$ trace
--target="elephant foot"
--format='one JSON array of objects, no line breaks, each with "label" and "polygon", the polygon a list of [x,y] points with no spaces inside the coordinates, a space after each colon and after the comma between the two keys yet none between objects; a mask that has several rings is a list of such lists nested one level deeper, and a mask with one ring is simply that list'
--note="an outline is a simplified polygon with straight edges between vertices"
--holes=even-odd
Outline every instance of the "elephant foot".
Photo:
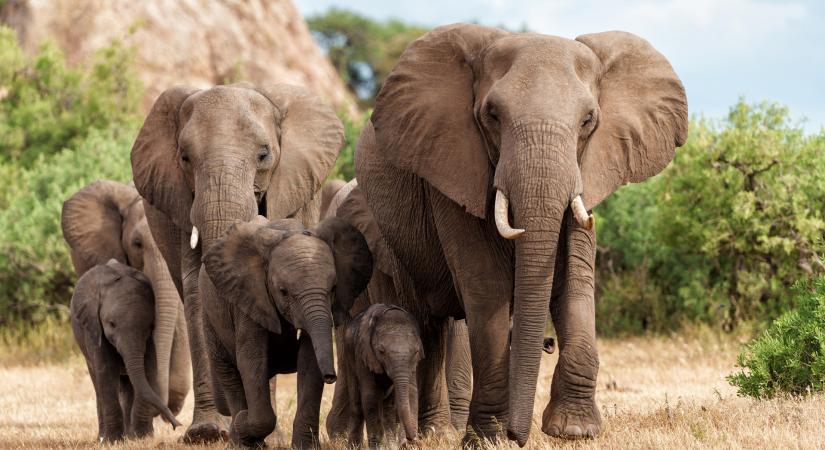
[{"label": "elephant foot", "polygon": [[542,431],[550,436],[568,439],[593,438],[601,432],[601,417],[593,398],[578,402],[550,402],[543,412],[542,421]]},{"label": "elephant foot", "polygon": [[194,421],[188,428],[184,434],[180,439],[180,442],[186,444],[200,444],[225,441],[229,438],[222,419],[216,415],[215,416],[206,418],[202,420]]},{"label": "elephant foot", "polygon": [[488,448],[490,443],[494,443],[501,438],[506,425],[506,421],[497,420],[493,417],[488,423],[468,423],[461,445],[464,448],[469,449]]}]

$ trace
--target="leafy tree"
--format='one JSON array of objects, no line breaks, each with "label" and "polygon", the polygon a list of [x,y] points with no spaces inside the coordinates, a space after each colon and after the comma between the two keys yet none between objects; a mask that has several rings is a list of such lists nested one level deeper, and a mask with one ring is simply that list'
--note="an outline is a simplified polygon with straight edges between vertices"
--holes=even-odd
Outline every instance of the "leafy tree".
[{"label": "leafy tree", "polygon": [[320,46],[326,50],[328,57],[347,86],[362,102],[363,106],[372,106],[374,99],[382,84],[409,43],[426,33],[428,29],[392,19],[384,21],[376,21],[344,9],[332,8],[322,14],[308,17],[307,22]]}]

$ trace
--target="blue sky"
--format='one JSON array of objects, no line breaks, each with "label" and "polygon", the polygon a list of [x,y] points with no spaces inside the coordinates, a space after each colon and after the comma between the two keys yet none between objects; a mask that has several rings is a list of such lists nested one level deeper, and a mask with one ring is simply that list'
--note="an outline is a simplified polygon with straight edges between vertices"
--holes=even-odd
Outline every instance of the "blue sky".
[{"label": "blue sky", "polygon": [[795,119],[807,118],[806,129],[813,132],[825,126],[825,1],[715,0],[640,0],[618,1],[590,0],[419,0],[410,3],[393,0],[295,0],[303,16],[322,12],[333,6],[344,7],[376,19],[397,18],[422,25],[433,26],[463,21],[474,21],[487,25],[503,25],[516,29],[525,25],[532,31],[572,38],[580,34],[618,29],[636,33],[649,41],[670,60],[686,87],[691,114],[702,114],[708,117],[723,117],[741,95],[749,101],[772,100],[788,106]]}]

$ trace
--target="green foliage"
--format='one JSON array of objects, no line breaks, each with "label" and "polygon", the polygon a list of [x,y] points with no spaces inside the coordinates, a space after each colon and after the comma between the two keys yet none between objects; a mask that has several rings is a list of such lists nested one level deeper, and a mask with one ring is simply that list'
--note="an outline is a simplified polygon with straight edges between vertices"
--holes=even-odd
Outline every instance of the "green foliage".
[{"label": "green foliage", "polygon": [[737,365],[741,371],[728,377],[729,382],[738,388],[739,394],[759,398],[770,398],[782,393],[800,395],[823,391],[825,384],[825,277],[820,277],[810,282],[801,282],[792,289],[798,309],[786,313],[778,319],[760,336],[748,345],[743,353],[739,355]]},{"label": "green foliage", "polygon": [[357,143],[362,130],[371,115],[371,111],[368,111],[359,118],[353,119],[345,112],[339,112],[338,116],[344,127],[345,141],[344,146],[341,150],[333,168],[327,178],[328,180],[337,179],[349,181],[355,177],[354,156]]},{"label": "green foliage", "polygon": [[62,237],[60,219],[63,200],[94,179],[108,178],[127,182],[131,179],[130,148],[139,124],[138,105],[141,89],[132,69],[132,52],[116,42],[96,53],[90,64],[81,68],[70,67],[56,47],[46,43],[33,57],[24,56],[9,28],[0,27],[0,185],[4,186],[0,194],[0,325],[39,323],[51,317],[61,317],[70,298],[75,277],[67,246]]},{"label": "green foliage", "polygon": [[428,31],[428,29],[412,25],[393,19],[381,22],[372,20],[353,12],[332,7],[327,12],[306,18],[309,26],[322,48],[326,50],[328,57],[349,89],[359,97],[365,106],[371,106],[384,80],[391,71],[400,56],[410,43]]},{"label": "green foliage", "polygon": [[19,320],[35,323],[44,320],[47,315],[60,314],[69,301],[75,280],[74,270],[70,260],[68,247],[63,239],[60,224],[60,217],[63,201],[86,184],[97,179],[111,179],[129,183],[131,179],[130,148],[137,131],[137,124],[110,125],[106,130],[91,130],[85,140],[74,150],[69,150],[53,155],[41,155],[31,168],[11,168],[7,165],[0,165],[0,184],[12,187],[5,195],[8,205],[0,213],[0,325]]},{"label": "green foliage", "polygon": [[46,43],[35,56],[26,57],[21,50],[11,29],[0,26],[0,114],[0,162],[13,162],[24,167],[32,166],[39,156],[56,153],[65,148],[73,148],[81,142],[90,130],[106,128],[110,124],[136,119],[137,105],[142,90],[132,69],[133,52],[117,42],[98,51],[87,68],[74,68],[68,66],[62,53],[52,44]]},{"label": "green foliage", "polygon": [[600,254],[598,258],[598,324],[602,334],[610,335],[624,332],[663,331],[675,328],[686,321],[702,321],[730,329],[743,321],[773,319],[794,305],[787,293],[796,280],[823,272],[825,193],[825,133],[809,135],[790,123],[787,109],[768,103],[753,105],[740,101],[721,124],[702,120],[692,123],[689,140],[677,153],[674,161],[661,175],[645,183],[623,188],[598,207]]}]

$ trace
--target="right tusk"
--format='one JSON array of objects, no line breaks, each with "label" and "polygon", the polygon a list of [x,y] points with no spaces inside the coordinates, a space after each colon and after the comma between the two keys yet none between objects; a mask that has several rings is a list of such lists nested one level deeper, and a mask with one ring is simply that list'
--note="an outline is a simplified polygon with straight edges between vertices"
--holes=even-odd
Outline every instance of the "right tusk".
[{"label": "right tusk", "polygon": [[190,247],[191,249],[195,249],[198,243],[199,238],[199,234],[198,230],[196,226],[193,226],[192,229],[190,240]]},{"label": "right tusk", "polygon": [[595,218],[592,214],[588,214],[583,202],[581,195],[577,195],[573,200],[571,204],[572,209],[574,217],[580,226],[588,230],[592,230],[594,226],[595,222]]},{"label": "right tusk", "polygon": [[302,329],[299,328],[297,329],[296,340],[300,341],[302,334]]},{"label": "right tusk", "polygon": [[511,240],[517,238],[526,231],[523,229],[515,229],[510,226],[508,214],[509,202],[503,191],[496,190],[494,213],[495,221],[498,232],[503,238]]}]

